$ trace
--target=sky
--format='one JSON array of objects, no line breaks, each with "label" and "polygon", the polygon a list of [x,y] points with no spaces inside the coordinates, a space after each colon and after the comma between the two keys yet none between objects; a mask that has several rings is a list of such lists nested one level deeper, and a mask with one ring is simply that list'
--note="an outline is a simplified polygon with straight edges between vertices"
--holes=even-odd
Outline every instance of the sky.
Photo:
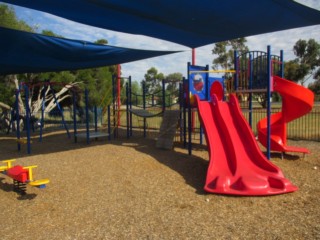
[{"label": "sky", "polygon": [[[123,64],[121,66],[122,72],[122,76],[126,77],[131,76],[133,80],[140,81],[144,79],[144,75],[150,67],[155,67],[158,71],[166,75],[173,73],[179,72],[186,76],[187,72],[187,62],[191,62],[192,58],[192,53],[191,49],[181,45],[162,40],[139,35],[135,35],[117,32],[98,28],[78,23],[49,14],[25,8],[12,5],[16,13],[17,17],[37,29],[37,33],[43,30],[50,30],[57,34],[70,39],[75,39],[94,42],[99,39],[107,39],[109,44],[113,46],[151,50],[181,50],[184,52]],[[248,46],[250,50],[267,51],[267,46],[270,45],[272,53],[276,55],[280,55],[280,50],[284,50],[284,60],[287,61],[295,58],[293,51],[293,46],[299,39],[303,39],[307,40],[312,38],[320,43],[320,25],[283,31],[246,37]],[[196,65],[206,66],[207,64],[211,67],[214,57],[212,51],[214,44],[204,46],[195,49],[196,55]],[[295,1],[308,6],[320,10],[320,0],[297,0]]]}]

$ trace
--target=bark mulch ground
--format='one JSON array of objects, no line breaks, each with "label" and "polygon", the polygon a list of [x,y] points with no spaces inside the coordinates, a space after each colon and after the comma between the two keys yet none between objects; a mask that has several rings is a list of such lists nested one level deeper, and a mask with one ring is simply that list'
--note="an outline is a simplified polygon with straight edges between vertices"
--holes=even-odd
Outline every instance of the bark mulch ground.
[{"label": "bark mulch ground", "polygon": [[34,139],[32,145],[32,155],[26,154],[26,146],[22,145],[22,150],[18,153],[14,137],[0,135],[0,160],[16,158],[16,164],[27,165],[38,165],[34,172],[36,178],[47,178],[51,181],[45,189],[32,188],[28,186],[26,195],[20,195],[12,191],[12,180],[0,174],[0,197],[1,239],[166,239],[320,239],[320,142],[294,141],[288,143],[298,146],[309,148],[313,152],[304,158],[298,154],[285,156],[283,161],[278,153],[272,154],[272,161],[283,170],[286,177],[300,188],[294,193],[265,197],[242,197],[207,194],[203,189],[208,163],[208,153],[205,146],[195,145],[191,157],[179,142],[172,151],[155,149],[155,139],[136,137],[129,140],[125,138],[108,141],[100,139],[88,145],[82,139],[76,144],[64,134],[47,134],[41,143]]}]

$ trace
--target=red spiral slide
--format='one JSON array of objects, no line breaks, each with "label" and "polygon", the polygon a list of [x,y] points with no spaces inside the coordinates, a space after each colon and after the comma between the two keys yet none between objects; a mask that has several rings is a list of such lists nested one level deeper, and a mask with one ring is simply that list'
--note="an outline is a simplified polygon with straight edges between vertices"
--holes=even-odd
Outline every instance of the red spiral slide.
[{"label": "red spiral slide", "polygon": [[285,178],[281,170],[273,164],[264,156],[259,147],[252,131],[242,113],[235,95],[231,95],[229,103],[222,101],[223,89],[221,83],[215,82],[211,88],[212,102],[204,101],[200,101],[199,97],[195,95],[195,102],[198,108],[199,116],[205,132],[209,154],[209,165],[204,189],[208,192],[222,194],[251,196],[272,195],[286,193],[296,191],[298,188]]},{"label": "red spiral slide", "polygon": [[[281,95],[282,99],[282,111],[278,113],[271,115],[271,125],[270,148],[272,151],[287,152],[294,152],[309,153],[308,149],[299,147],[287,146],[287,136],[286,127],[287,123],[304,115],[310,112],[313,106],[314,100],[314,95],[312,91],[291,81],[275,76],[273,78],[273,90],[277,92]],[[257,126],[258,134],[258,138],[262,145],[267,146],[267,117],[258,122]]]}]

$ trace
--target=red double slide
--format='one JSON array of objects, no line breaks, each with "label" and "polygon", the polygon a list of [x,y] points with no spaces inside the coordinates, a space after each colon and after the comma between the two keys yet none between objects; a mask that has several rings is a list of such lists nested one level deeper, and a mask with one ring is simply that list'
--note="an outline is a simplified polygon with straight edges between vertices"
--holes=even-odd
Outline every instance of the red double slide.
[{"label": "red double slide", "polygon": [[282,171],[264,156],[259,147],[252,131],[242,113],[235,95],[230,95],[230,101],[226,102],[222,100],[223,92],[222,85],[216,81],[211,87],[212,102],[200,101],[199,97],[195,95],[195,100],[198,110],[200,119],[205,132],[209,154],[209,165],[204,189],[208,192],[222,194],[252,196],[270,195],[286,193],[296,191],[297,187],[284,177]]},{"label": "red double slide", "polygon": [[[310,112],[313,106],[314,100],[314,95],[312,91],[291,81],[275,76],[273,78],[273,91],[277,92],[281,95],[282,99],[282,107],[281,112],[271,115],[270,122],[271,127],[270,142],[270,148],[272,151],[287,152],[294,152],[309,153],[309,150],[305,148],[291,146],[287,146],[287,123],[292,121],[305,115]],[[267,146],[267,117],[257,123],[258,138],[262,145]]]}]

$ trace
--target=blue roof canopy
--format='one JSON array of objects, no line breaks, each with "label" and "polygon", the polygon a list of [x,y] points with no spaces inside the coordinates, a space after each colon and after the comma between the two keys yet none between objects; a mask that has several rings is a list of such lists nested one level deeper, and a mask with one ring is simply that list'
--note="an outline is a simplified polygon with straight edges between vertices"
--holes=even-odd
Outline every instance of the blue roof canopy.
[{"label": "blue roof canopy", "polygon": [[98,67],[129,62],[168,54],[175,53],[177,51],[158,51],[140,50],[102,45],[96,44],[89,42],[52,37],[26,32],[4,28],[0,27],[0,74],[32,73],[80,69]]},{"label": "blue roof canopy", "polygon": [[221,41],[271,32],[320,24],[320,12],[297,3],[291,0],[204,0],[200,1],[190,0],[179,1],[175,0],[96,0],[69,0],[65,1],[49,0],[34,0],[30,1],[22,0],[1,0],[4,2],[22,6],[50,13],[78,22],[107,29],[128,33],[144,35],[166,40],[184,45],[193,48]]}]

